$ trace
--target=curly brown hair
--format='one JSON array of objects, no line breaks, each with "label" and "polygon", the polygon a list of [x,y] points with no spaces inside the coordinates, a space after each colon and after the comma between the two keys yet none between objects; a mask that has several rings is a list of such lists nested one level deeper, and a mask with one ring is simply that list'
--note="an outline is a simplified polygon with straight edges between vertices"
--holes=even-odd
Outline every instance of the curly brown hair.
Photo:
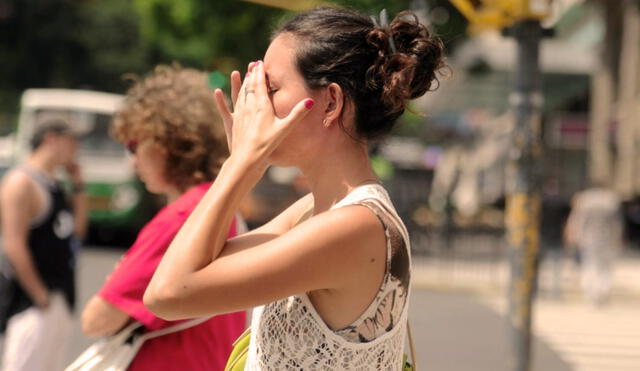
[{"label": "curly brown hair", "polygon": [[125,144],[132,141],[140,142],[151,137],[167,150],[167,161],[165,171],[165,177],[183,191],[198,183],[214,180],[228,154],[228,149],[222,121],[217,111],[212,92],[207,85],[207,74],[201,71],[176,65],[169,66],[161,65],[144,77],[130,76],[133,84],[127,93],[123,106],[116,114],[112,128],[112,133],[117,140]]}]

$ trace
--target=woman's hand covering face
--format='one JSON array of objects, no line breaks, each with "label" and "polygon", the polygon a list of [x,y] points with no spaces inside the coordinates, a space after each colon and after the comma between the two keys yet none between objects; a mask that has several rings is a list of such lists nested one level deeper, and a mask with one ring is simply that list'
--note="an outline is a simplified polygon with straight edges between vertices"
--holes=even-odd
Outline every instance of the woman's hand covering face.
[{"label": "woman's hand covering face", "polygon": [[273,152],[295,125],[299,123],[313,107],[313,100],[306,98],[298,102],[287,116],[283,118],[276,117],[271,99],[270,100],[263,61],[249,63],[247,75],[242,83],[240,75],[236,70],[231,75],[231,91],[233,107],[233,113],[229,110],[221,90],[217,89],[215,93],[216,102],[219,111],[223,118],[231,156],[241,156],[245,161],[260,162],[265,162],[269,155]]}]

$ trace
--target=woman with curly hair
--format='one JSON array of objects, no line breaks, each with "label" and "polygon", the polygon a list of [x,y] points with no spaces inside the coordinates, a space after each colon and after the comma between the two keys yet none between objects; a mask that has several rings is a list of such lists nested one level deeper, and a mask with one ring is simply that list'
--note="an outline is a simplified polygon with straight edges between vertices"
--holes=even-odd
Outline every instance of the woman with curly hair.
[{"label": "woman with curly hair", "polygon": [[[232,74],[234,110],[231,114],[219,89],[215,96],[228,129],[231,153],[213,184],[170,245],[144,295],[145,304],[160,317],[173,320],[208,314],[226,313],[257,306],[253,312],[246,370],[397,370],[401,367],[409,303],[410,249],[406,230],[370,164],[367,144],[388,134],[409,100],[423,95],[435,85],[437,71],[444,65],[442,42],[430,34],[411,12],[400,14],[387,24],[351,10],[336,8],[320,8],[295,16],[277,31],[262,61],[251,63],[243,83],[238,72]],[[254,187],[269,165],[296,166],[308,180],[311,192],[266,224],[242,236],[227,240],[226,231],[242,199]]]},{"label": "woman with curly hair", "polygon": [[[169,203],[140,232],[136,240],[120,261],[97,294],[90,299],[82,314],[83,331],[90,336],[108,336],[116,333],[133,320],[142,323],[146,332],[161,329],[175,324],[157,317],[142,304],[143,294],[159,262],[175,235],[216,177],[228,153],[223,125],[216,109],[213,96],[206,84],[206,73],[174,66],[160,66],[152,73],[136,82],[128,92],[123,106],[115,116],[113,132],[117,139],[126,145],[132,156],[134,166],[140,178],[150,192],[165,195]],[[146,341],[136,355],[128,370],[222,370],[231,349],[232,343],[245,327],[245,312],[239,312],[217,316],[196,326]],[[236,222],[232,221],[225,228],[225,238],[236,235]]]}]

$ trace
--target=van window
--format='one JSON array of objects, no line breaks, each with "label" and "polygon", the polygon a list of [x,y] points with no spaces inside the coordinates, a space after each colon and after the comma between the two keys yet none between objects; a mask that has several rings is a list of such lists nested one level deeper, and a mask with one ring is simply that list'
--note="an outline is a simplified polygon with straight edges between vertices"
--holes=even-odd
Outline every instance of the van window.
[{"label": "van window", "polygon": [[86,111],[58,109],[37,109],[34,114],[34,122],[36,127],[41,124],[53,118],[57,118],[62,119],[70,123],[79,137],[79,150],[81,155],[119,157],[125,157],[125,150],[123,145],[110,136],[110,127],[113,115]]}]

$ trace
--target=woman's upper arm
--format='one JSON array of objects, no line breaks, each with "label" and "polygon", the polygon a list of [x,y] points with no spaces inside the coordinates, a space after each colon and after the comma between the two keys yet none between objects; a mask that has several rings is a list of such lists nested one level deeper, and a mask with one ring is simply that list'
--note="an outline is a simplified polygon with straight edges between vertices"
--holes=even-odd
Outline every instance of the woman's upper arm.
[{"label": "woman's upper arm", "polygon": [[237,311],[270,302],[296,294],[322,289],[339,289],[372,275],[383,275],[386,252],[383,228],[376,216],[364,207],[345,207],[317,215],[281,235],[250,248],[238,245],[225,247],[220,256],[206,267],[192,274],[182,282],[176,282],[151,295],[151,299],[146,303],[153,312],[166,319],[176,319]]}]

